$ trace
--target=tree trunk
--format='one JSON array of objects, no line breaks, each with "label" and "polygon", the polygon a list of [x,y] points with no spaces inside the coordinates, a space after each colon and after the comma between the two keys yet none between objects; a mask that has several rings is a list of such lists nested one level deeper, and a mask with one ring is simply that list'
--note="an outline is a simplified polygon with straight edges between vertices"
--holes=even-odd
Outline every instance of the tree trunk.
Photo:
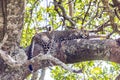
[{"label": "tree trunk", "polygon": [[[24,1],[26,0],[0,0],[0,49],[3,51],[5,51],[5,53],[11,55],[9,56],[13,56],[13,54],[17,54],[17,53],[19,50],[19,45],[21,36],[22,26],[23,28],[24,9]],[[15,75],[16,71],[15,73],[16,70],[13,70],[9,68],[9,67],[1,57],[0,60],[0,79],[3,80],[19,80],[18,76],[20,77],[19,75]],[[12,76],[14,77],[11,77]]]}]

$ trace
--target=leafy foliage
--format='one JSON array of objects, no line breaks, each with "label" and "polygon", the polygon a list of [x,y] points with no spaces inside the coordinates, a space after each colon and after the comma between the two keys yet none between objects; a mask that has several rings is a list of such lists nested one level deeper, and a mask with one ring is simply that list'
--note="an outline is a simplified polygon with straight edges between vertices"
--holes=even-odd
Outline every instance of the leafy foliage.
[{"label": "leafy foliage", "polygon": [[[118,74],[117,70],[119,70],[119,65],[115,64],[117,63],[102,61],[89,61],[85,62],[77,63],[71,66],[74,66],[74,68],[81,69],[83,70],[83,73],[76,74],[66,71],[61,68],[56,67],[53,71],[52,69],[52,77],[56,78],[54,79],[57,80],[73,80],[71,79],[76,80],[109,80],[114,79],[117,75]],[[67,78],[68,77],[70,78]]]}]

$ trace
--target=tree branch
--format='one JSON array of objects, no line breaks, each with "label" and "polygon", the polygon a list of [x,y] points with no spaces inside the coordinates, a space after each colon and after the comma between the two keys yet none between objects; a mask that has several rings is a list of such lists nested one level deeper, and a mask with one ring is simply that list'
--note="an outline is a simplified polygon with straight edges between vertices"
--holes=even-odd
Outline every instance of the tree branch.
[{"label": "tree branch", "polygon": [[[96,40],[80,39],[73,39],[75,40],[70,40],[62,41],[61,43],[61,47],[55,47],[56,51],[55,51],[53,56],[57,58],[51,58],[53,57],[49,54],[46,54],[41,56],[41,55],[36,56],[30,60],[26,62],[20,67],[19,66],[18,72],[19,73],[13,74],[15,75],[19,74],[20,77],[22,75],[22,78],[26,78],[24,77],[30,73],[28,69],[28,65],[31,64],[33,65],[34,71],[36,71],[41,68],[46,67],[51,65],[47,64],[44,64],[42,63],[46,61],[44,60],[50,60],[54,65],[58,64],[56,65],[61,65],[61,63],[59,63],[58,59],[59,59],[63,62],[67,64],[69,63],[73,63],[85,61],[92,60],[103,60],[112,61],[118,63],[120,63],[120,42],[119,38],[118,40],[106,39],[108,40]],[[24,72],[21,75],[21,72],[22,70]],[[8,72],[7,72],[7,74],[12,74]],[[21,70],[20,72],[19,70]],[[67,57],[64,57],[65,56]],[[64,67],[64,64],[63,65]]]},{"label": "tree branch", "polygon": [[[77,24],[72,20],[72,18],[67,15],[65,10],[64,7],[55,0],[54,1],[55,8],[56,12],[60,15],[58,16],[62,16],[65,20],[68,20],[73,28],[75,28],[73,27]],[[58,9],[59,7],[62,12],[62,15],[61,13]]]}]

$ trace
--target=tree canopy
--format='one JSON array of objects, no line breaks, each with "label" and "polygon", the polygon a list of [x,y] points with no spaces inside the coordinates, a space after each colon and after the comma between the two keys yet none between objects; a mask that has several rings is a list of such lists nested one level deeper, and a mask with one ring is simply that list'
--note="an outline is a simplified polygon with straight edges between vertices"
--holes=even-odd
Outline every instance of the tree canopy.
[{"label": "tree canopy", "polygon": [[[119,4],[116,3],[120,3],[116,1],[118,0],[111,0],[113,1],[107,0],[101,0],[103,1],[97,0],[56,0],[52,1],[52,0],[41,1],[29,0],[27,3],[26,7],[25,18],[25,28],[27,27],[26,31],[26,35],[25,32],[24,30],[24,32],[22,41],[24,44],[22,45],[26,45],[29,44],[27,39],[29,39],[33,33],[35,33],[36,30],[34,29],[37,29],[41,31],[48,30],[47,28],[51,27],[55,30],[63,30],[74,29],[74,28],[87,30],[91,32],[91,34],[102,35],[106,36],[106,38],[112,38],[114,39],[119,37],[119,28],[120,24],[119,11]],[[82,74],[80,77],[79,73],[78,75],[67,72],[60,68],[56,67],[55,70],[52,70],[52,73],[54,77],[56,80],[62,80],[60,79],[71,80],[69,79],[77,80],[75,79],[80,78],[82,76],[81,80],[82,78],[90,80],[95,79],[100,79],[107,80],[115,78],[119,71],[119,65],[115,63],[101,61],[89,61],[85,62],[81,62],[73,65],[76,67],[81,68],[82,68],[84,72],[84,77]],[[104,40],[102,39],[106,39],[102,37],[104,36],[100,36],[99,39]],[[72,10],[71,14],[73,15],[70,15],[70,10]]]}]

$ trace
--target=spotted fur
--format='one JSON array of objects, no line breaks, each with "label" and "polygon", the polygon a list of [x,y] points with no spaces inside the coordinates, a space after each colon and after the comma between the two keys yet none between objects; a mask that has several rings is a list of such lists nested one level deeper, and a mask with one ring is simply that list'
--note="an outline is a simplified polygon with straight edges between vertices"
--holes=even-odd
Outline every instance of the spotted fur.
[{"label": "spotted fur", "polygon": [[[86,31],[72,30],[68,30],[66,31],[56,31],[42,32],[38,34],[35,35],[32,39],[32,41],[28,51],[28,60],[29,60],[33,57],[39,54],[40,53],[46,54],[49,49],[51,44],[51,40],[55,41],[54,42],[59,44],[59,48],[61,45],[60,43],[63,41],[67,40],[82,39],[88,39],[89,37],[88,33]],[[31,65],[28,67],[32,69]],[[44,52],[39,52],[43,50],[44,50]]]}]

